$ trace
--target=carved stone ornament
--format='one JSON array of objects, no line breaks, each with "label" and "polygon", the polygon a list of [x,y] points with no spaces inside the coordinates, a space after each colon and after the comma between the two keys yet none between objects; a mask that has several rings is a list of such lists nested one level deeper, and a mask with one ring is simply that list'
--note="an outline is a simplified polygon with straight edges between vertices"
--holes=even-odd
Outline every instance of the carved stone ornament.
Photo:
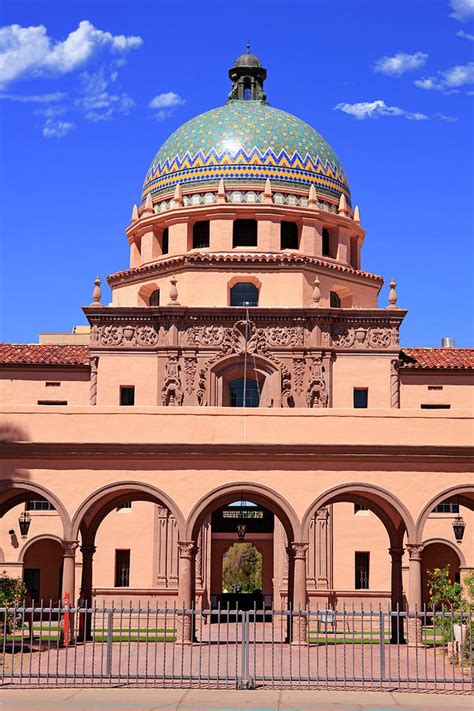
[{"label": "carved stone ornament", "polygon": [[194,541],[178,541],[178,550],[180,558],[192,558],[196,555],[197,551],[197,547]]},{"label": "carved stone ornament", "polygon": [[64,553],[64,557],[75,557],[76,551],[79,545],[79,541],[69,541],[63,540],[62,545]]},{"label": "carved stone ornament", "polygon": [[289,547],[289,552],[291,556],[295,559],[305,559],[307,552],[309,546],[308,543],[300,542],[292,542]]},{"label": "carved stone ornament", "polygon": [[326,383],[324,366],[323,366],[321,357],[317,357],[313,358],[311,367],[310,378],[308,386],[306,399],[308,407],[312,408],[323,407],[327,407],[328,401],[328,391]]},{"label": "carved stone ornament", "polygon": [[133,346],[150,347],[157,345],[159,338],[158,333],[155,327],[151,325],[142,325],[136,326],[129,324],[122,326],[111,324],[94,325],[91,332],[91,343],[101,346],[116,347],[120,346],[125,347]]},{"label": "carved stone ornament", "polygon": [[303,391],[303,382],[305,371],[305,358],[295,358],[293,361],[293,372],[294,390],[297,395],[300,395]]},{"label": "carved stone ornament", "polygon": [[399,341],[398,329],[394,328],[378,327],[352,326],[344,324],[334,326],[332,339],[334,347],[347,348],[387,348],[393,345],[398,345]]},{"label": "carved stone ornament", "polygon": [[176,356],[171,356],[166,363],[166,370],[164,384],[162,390],[162,405],[167,406],[178,406],[182,405],[184,394],[181,386],[180,371],[180,367],[178,359]]},{"label": "carved stone ornament", "polygon": [[406,549],[409,554],[409,560],[421,560],[421,555],[424,545],[420,543],[414,544],[406,544]]},{"label": "carved stone ornament", "polygon": [[185,381],[186,381],[185,387],[187,394],[192,394],[194,390],[195,386],[195,379],[197,364],[197,358],[193,356],[194,357],[185,357],[184,362]]},{"label": "carved stone ornament", "polygon": [[195,326],[188,330],[187,337],[187,344],[194,346],[202,345],[207,346],[221,346],[226,353],[239,353],[244,352],[247,341],[247,353],[263,352],[269,347],[289,347],[302,346],[304,342],[304,330],[302,326],[292,327],[275,327],[257,328],[253,322],[237,321],[233,327],[227,328],[220,326]]}]

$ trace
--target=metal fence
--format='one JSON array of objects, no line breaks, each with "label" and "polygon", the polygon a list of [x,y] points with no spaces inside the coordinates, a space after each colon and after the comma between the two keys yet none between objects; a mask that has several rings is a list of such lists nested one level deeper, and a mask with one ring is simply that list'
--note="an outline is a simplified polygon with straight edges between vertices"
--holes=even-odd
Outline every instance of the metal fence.
[{"label": "metal fence", "polygon": [[[469,692],[473,686],[473,612],[436,611],[404,612],[377,609],[354,609],[297,611],[263,610],[188,610],[96,605],[90,608],[33,606],[0,608],[0,676],[2,685],[60,686],[133,685],[168,687],[371,689],[407,689]],[[182,630],[190,632],[192,641],[186,640]]]}]

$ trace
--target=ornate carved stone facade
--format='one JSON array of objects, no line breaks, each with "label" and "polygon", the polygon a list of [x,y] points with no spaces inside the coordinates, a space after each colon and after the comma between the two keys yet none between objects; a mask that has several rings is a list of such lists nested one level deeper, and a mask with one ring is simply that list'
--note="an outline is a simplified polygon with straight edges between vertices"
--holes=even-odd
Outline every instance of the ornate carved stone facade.
[{"label": "ornate carved stone facade", "polygon": [[[368,349],[398,357],[399,349],[398,329],[404,314],[363,312],[355,316],[353,311],[344,316],[329,309],[291,309],[277,310],[271,313],[253,311],[249,319],[245,320],[245,312],[227,308],[206,312],[192,313],[180,307],[163,307],[151,313],[149,309],[114,309],[113,314],[104,307],[85,309],[91,323],[91,353],[93,368],[90,399],[92,403],[97,400],[97,384],[100,379],[100,366],[97,359],[101,353],[142,350],[151,351],[164,361],[159,371],[161,379],[157,384],[159,404],[167,406],[192,405],[222,405],[222,390],[213,383],[214,375],[232,355],[237,361],[247,359],[247,368],[262,371],[261,381],[271,378],[271,393],[262,405],[268,407],[331,407],[332,368],[339,352]],[[398,407],[398,379],[392,365],[391,386],[391,407]]]}]

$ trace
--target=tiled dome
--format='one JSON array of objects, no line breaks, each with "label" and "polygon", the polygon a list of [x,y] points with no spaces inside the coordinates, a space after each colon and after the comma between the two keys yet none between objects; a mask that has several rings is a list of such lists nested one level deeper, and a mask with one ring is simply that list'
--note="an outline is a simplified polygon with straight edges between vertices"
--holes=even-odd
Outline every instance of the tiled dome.
[{"label": "tiled dome", "polygon": [[152,163],[145,180],[142,199],[150,192],[154,196],[171,189],[179,182],[183,188],[190,186],[216,186],[221,177],[228,183],[264,182],[269,177],[273,186],[301,188],[308,190],[311,184],[315,185],[317,192],[338,198],[343,192],[350,203],[350,193],[346,176],[338,157],[317,131],[297,117],[257,100],[231,100],[223,106],[206,112],[188,121],[175,131],[159,150]]}]

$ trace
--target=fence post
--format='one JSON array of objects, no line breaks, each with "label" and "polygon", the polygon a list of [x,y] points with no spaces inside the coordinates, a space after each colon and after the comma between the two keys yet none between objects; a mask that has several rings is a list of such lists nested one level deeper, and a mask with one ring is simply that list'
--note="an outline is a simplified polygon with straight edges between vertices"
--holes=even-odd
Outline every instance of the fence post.
[{"label": "fence post", "polygon": [[384,612],[380,609],[379,618],[380,616],[380,621],[379,625],[380,629],[380,638],[379,636],[380,644],[380,678],[382,682],[385,677],[385,643],[384,620]]},{"label": "fence post", "polygon": [[112,671],[112,655],[113,633],[113,619],[114,615],[113,610],[109,610],[107,614],[108,618],[107,623],[107,636],[106,659],[106,675],[110,678]]}]

